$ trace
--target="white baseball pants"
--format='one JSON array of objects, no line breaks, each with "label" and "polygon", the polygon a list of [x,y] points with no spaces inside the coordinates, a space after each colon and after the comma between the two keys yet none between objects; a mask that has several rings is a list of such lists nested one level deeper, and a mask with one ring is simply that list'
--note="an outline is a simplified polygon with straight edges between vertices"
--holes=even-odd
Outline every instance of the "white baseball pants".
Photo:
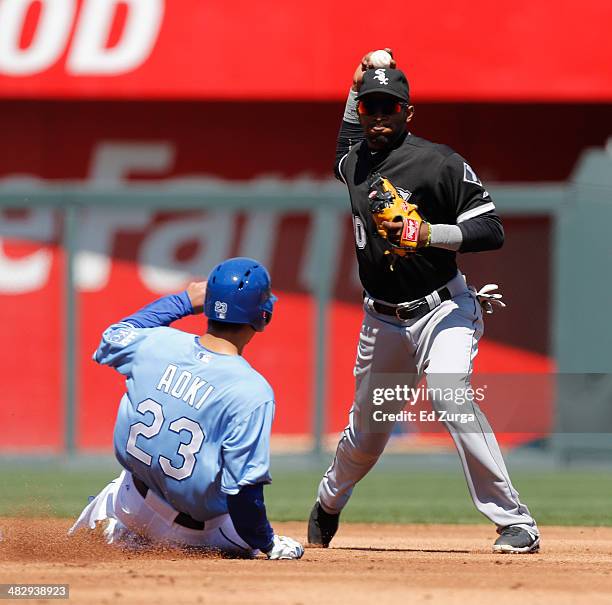
[{"label": "white baseball pants", "polygon": [[190,546],[215,549],[228,554],[250,557],[257,553],[238,536],[228,513],[206,521],[204,530],[195,530],[173,523],[178,512],[150,489],[144,499],[134,486],[131,473],[125,470],[107,486],[89,503],[70,530],[69,535],[82,528],[95,529],[98,522],[105,522],[104,535],[108,543],[136,547],[158,544],[180,547]]},{"label": "white baseball pants", "polygon": [[[451,387],[463,389],[469,387],[473,361],[478,351],[478,342],[483,333],[483,323],[480,305],[474,295],[467,288],[463,275],[459,273],[447,285],[453,297],[419,319],[405,321],[377,313],[365,304],[365,315],[361,330],[355,367],[355,398],[349,414],[349,422],[340,439],[334,460],[319,485],[318,500],[328,513],[339,513],[348,501],[356,483],[364,477],[375,464],[385,448],[395,422],[372,422],[374,411],[399,412],[405,405],[405,401],[374,405],[373,389],[381,385],[390,387],[389,379],[416,386],[425,374],[428,387]],[[430,401],[434,411],[469,412],[474,415],[474,421],[467,424],[448,421],[444,423],[451,434],[461,461],[470,494],[477,509],[500,529],[510,525],[521,526],[537,534],[537,525],[512,484],[495,436],[484,414],[475,401],[459,404],[436,396]]]}]

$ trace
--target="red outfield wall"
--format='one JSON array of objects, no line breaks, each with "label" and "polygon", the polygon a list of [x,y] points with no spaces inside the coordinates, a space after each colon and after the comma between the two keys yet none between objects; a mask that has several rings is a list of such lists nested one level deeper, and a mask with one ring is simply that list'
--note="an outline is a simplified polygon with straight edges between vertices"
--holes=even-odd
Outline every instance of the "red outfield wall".
[{"label": "red outfield wall", "polygon": [[[0,180],[79,179],[108,184],[130,179],[215,178],[231,179],[329,179],[339,118],[353,68],[364,51],[389,45],[409,77],[417,106],[414,133],[449,144],[470,160],[484,182],[566,180],[583,147],[603,144],[612,129],[611,37],[612,5],[608,0],[552,3],[517,0],[508,6],[484,1],[395,4],[390,12],[373,17],[374,7],[364,0],[298,3],[276,0],[224,3],[189,0],[0,0]],[[257,256],[270,267],[281,299],[269,331],[249,348],[249,359],[271,380],[278,397],[276,434],[305,434],[311,427],[313,348],[309,222],[307,215],[257,216],[135,212],[106,212],[101,209],[81,216],[82,254],[79,259],[81,323],[78,443],[85,448],[108,448],[122,380],[88,360],[103,327],[171,287],[180,288],[185,274],[197,274],[224,257],[245,252],[239,242],[259,240]],[[63,379],[60,220],[52,211],[0,212],[0,315],[3,319],[0,359],[6,379],[2,389],[0,450],[61,449]],[[550,222],[546,217],[506,220],[507,243],[502,251],[460,259],[472,283],[499,282],[511,304],[507,311],[489,320],[476,369],[482,372],[549,370]],[[352,249],[351,224],[348,216],[342,230],[331,319],[327,430],[341,430],[352,398],[351,370],[361,312]],[[546,393],[531,400],[519,397],[510,388],[487,409],[494,425],[538,408],[545,433],[550,419]],[[197,332],[203,326],[197,319],[187,319],[180,326]]]},{"label": "red outfield wall", "polygon": [[[317,273],[313,271],[310,220],[303,214],[264,215],[214,212],[166,213],[97,210],[83,212],[80,227],[82,251],[77,260],[77,280],[81,290],[80,303],[78,446],[103,450],[109,447],[116,408],[124,386],[121,377],[109,369],[97,366],[90,358],[105,327],[167,291],[181,290],[188,275],[196,276],[222,258],[247,253],[242,243],[253,240],[253,234],[270,245],[259,247],[258,257],[269,266],[279,299],[272,324],[247,350],[247,359],[268,378],[277,393],[278,409],[274,429],[275,434],[305,434],[312,427],[314,306],[308,292]],[[57,245],[61,225],[53,211],[39,210],[0,213],[0,233],[5,236],[0,245],[0,316],[4,317],[2,365],[5,377],[0,421],[2,425],[1,450],[60,449],[63,418],[63,320],[61,312],[62,254]],[[545,351],[548,278],[544,265],[535,264],[528,269],[511,263],[519,244],[541,245],[548,236],[548,222],[516,220],[506,221],[508,236],[515,243],[468,270],[471,282],[499,281],[511,302],[510,308],[486,322],[492,337],[484,341],[476,368],[484,372],[546,372],[552,368]],[[360,293],[353,258],[351,220],[346,216],[339,249],[345,251],[335,268],[335,302],[330,309],[329,352],[328,431],[340,431],[344,425],[352,396],[352,368],[361,314],[358,302]],[[515,419],[529,413],[534,403],[508,391],[486,406],[495,427],[496,418],[508,430],[508,410],[514,410]],[[542,287],[540,306],[533,310],[531,293],[521,288],[526,278]],[[548,426],[550,397],[537,401],[541,415],[537,425],[542,433]],[[177,327],[197,333],[204,330],[203,318],[191,318],[178,322]],[[507,442],[513,443],[517,435],[508,435]]]},{"label": "red outfield wall", "polygon": [[612,101],[612,80],[608,74],[612,51],[609,25],[612,21],[612,4],[607,0],[574,0],[554,3],[517,0],[511,3],[492,3],[486,0],[397,3],[381,9],[368,0],[288,2],[281,0],[218,2],[187,0],[4,0],[0,4],[0,97],[69,98],[336,99],[344,97],[355,65],[366,50],[391,46],[412,83],[418,100],[508,100],[517,101],[570,100]]},{"label": "red outfield wall", "polygon": [[[81,179],[97,183],[118,183],[130,179],[221,178],[230,179],[328,179],[341,103],[128,103],[3,101],[0,122],[4,143],[0,148],[0,180]],[[102,210],[82,216],[83,248],[93,254],[83,257],[81,311],[79,444],[87,448],[108,448],[116,405],[122,389],[120,377],[88,360],[103,327],[159,294],[174,273],[152,272],[150,267],[196,274],[225,256],[242,252],[239,243],[260,234],[267,246],[256,254],[271,267],[275,288],[282,295],[272,327],[248,352],[253,364],[270,378],[278,397],[276,434],[303,434],[311,427],[312,303],[306,295],[312,282],[309,260],[309,221],[305,215],[283,214],[277,221],[240,215],[223,221],[205,214],[110,212]],[[62,225],[53,213],[39,210],[0,213],[0,316],[4,318],[0,359],[6,378],[0,408],[1,450],[60,449],[63,418],[62,387],[61,253],[57,247]],[[467,156],[485,182],[496,180],[517,181],[566,180],[584,145],[601,145],[612,128],[610,105],[483,105],[419,104],[414,131],[436,140],[445,141]],[[509,309],[487,321],[487,335],[476,365],[478,371],[539,371],[549,368],[550,258],[550,222],[544,217],[505,220],[507,240],[503,251],[461,257],[461,264],[472,283],[498,282],[509,300]],[[348,217],[342,232],[332,315],[328,430],[341,430],[352,396],[351,371],[359,322],[359,289],[355,276],[351,225]],[[487,410],[494,424],[504,421],[517,402],[547,414],[541,399],[525,400],[508,389],[507,397],[496,399]],[[202,326],[194,319],[182,324],[193,331]],[[533,305],[533,291],[538,290],[538,304]],[[517,437],[509,434],[504,440],[509,444]]]},{"label": "red outfield wall", "polygon": [[[177,271],[196,275],[222,258],[244,252],[240,242],[261,242],[256,255],[271,268],[275,289],[282,295],[271,328],[249,348],[249,360],[271,380],[279,401],[274,431],[278,434],[306,434],[311,427],[313,358],[312,303],[307,294],[312,284],[310,224],[306,215],[286,213],[276,217],[238,214],[231,217],[199,213],[110,212],[100,209],[82,215],[82,247],[88,253],[80,259],[81,312],[79,444],[86,448],[108,448],[116,406],[122,390],[121,378],[88,360],[104,327],[162,293],[165,287],[180,288],[184,283]],[[4,101],[0,118],[4,144],[0,148],[0,180],[77,179],[109,184],[134,179],[224,178],[229,179],[328,179],[341,103],[112,103]],[[61,305],[61,223],[55,213],[40,210],[0,212],[0,316],[4,318],[0,359],[6,378],[2,395],[0,448],[4,450],[57,449],[61,448],[63,356]],[[603,143],[612,119],[608,106],[423,105],[417,108],[416,132],[449,143],[466,155],[484,180],[566,180],[583,145]],[[550,222],[544,217],[505,219],[507,242],[501,252],[461,256],[461,265],[473,283],[499,282],[511,306],[487,321],[487,334],[477,361],[476,371],[543,371],[549,368],[550,258]],[[351,224],[348,216],[341,233],[332,312],[328,430],[341,430],[352,398],[352,367],[360,318],[359,287],[355,274]],[[508,389],[506,397],[493,400],[487,410],[494,424],[506,422],[509,409],[521,418],[516,402],[547,414],[541,399],[525,400]],[[188,319],[180,325],[196,332],[204,326],[197,319]],[[538,290],[538,305],[533,305],[533,290]],[[504,442],[513,443],[517,436],[507,435]]]}]

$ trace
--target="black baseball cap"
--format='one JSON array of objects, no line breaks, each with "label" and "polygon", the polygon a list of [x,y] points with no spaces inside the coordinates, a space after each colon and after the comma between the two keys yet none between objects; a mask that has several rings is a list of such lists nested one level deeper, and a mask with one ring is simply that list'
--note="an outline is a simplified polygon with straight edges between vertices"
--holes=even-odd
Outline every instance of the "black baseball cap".
[{"label": "black baseball cap", "polygon": [[409,84],[405,75],[401,70],[389,68],[373,68],[367,70],[364,74],[363,81],[356,99],[361,99],[365,96],[374,93],[383,93],[388,94],[409,103]]}]

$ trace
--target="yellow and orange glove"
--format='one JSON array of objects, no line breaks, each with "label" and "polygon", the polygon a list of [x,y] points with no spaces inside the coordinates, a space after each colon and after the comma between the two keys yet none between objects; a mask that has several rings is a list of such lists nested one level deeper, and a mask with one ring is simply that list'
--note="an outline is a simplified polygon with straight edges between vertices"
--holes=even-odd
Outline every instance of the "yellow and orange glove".
[{"label": "yellow and orange glove", "polygon": [[[374,174],[370,182],[370,210],[377,227],[377,232],[382,238],[387,240],[392,247],[390,251],[395,254],[401,256],[416,252],[419,242],[420,227],[424,220],[419,213],[416,206],[403,199],[389,180],[379,174]],[[383,222],[397,222],[401,220],[403,224],[402,228],[398,235],[391,240],[386,229],[382,226]]]}]

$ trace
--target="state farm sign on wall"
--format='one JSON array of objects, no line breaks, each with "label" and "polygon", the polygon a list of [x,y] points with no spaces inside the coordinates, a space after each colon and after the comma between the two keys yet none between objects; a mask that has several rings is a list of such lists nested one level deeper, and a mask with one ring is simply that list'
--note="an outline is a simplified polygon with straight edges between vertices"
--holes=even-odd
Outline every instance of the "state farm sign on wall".
[{"label": "state farm sign on wall", "polygon": [[69,98],[343,99],[350,85],[353,69],[367,50],[392,46],[399,66],[407,72],[416,100],[612,100],[612,79],[608,77],[612,43],[608,30],[612,17],[612,2],[607,0],[571,0],[558,4],[550,12],[550,3],[516,0],[510,4],[478,0],[462,3],[450,0],[427,3],[395,3],[392,19],[368,20],[373,10],[371,0],[310,0],[306,2],[233,0],[0,0],[0,97]]},{"label": "state farm sign on wall", "polygon": [[164,10],[163,0],[72,0],[47,0],[34,2],[30,0],[1,0],[0,5],[0,73],[11,76],[31,76],[48,70],[61,61],[67,75],[119,75],[135,70],[151,55],[160,31]]}]

